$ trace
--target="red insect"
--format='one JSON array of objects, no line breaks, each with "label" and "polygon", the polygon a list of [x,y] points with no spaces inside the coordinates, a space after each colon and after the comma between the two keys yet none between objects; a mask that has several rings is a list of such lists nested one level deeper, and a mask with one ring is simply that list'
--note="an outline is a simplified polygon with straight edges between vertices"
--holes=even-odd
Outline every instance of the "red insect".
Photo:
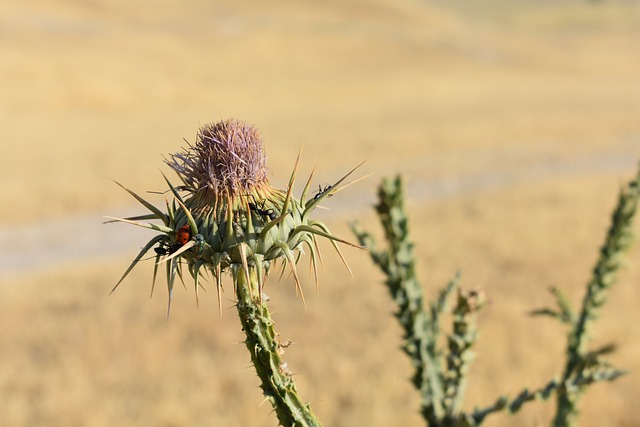
[{"label": "red insect", "polygon": [[159,247],[153,248],[157,255],[169,255],[174,253],[191,240],[191,230],[189,225],[183,225],[177,230],[176,235],[176,242],[170,245],[167,243],[162,243]]},{"label": "red insect", "polygon": [[191,238],[191,230],[189,226],[190,225],[182,225],[178,230],[176,234],[176,242],[182,245],[186,244]]}]

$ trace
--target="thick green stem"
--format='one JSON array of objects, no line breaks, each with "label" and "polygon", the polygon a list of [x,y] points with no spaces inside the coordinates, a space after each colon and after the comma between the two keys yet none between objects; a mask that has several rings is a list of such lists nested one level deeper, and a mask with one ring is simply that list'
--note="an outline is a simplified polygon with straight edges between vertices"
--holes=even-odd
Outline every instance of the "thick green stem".
[{"label": "thick green stem", "polygon": [[245,343],[251,355],[252,362],[261,381],[261,387],[265,396],[269,399],[276,413],[281,425],[301,427],[314,426],[321,426],[320,422],[312,412],[309,405],[304,403],[299,396],[290,372],[281,356],[284,350],[278,341],[273,322],[265,304],[260,298],[258,277],[254,268],[249,267],[249,277],[247,278],[244,269],[239,269],[234,272],[235,283],[238,301],[237,308],[243,329],[246,335]]}]

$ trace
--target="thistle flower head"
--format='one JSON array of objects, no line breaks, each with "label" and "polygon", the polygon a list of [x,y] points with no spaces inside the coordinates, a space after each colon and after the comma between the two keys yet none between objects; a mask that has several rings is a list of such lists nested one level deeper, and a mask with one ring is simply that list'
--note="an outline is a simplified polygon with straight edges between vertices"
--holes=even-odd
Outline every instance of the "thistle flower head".
[{"label": "thistle flower head", "polygon": [[[204,125],[198,132],[194,143],[164,161],[177,173],[184,185],[175,187],[164,177],[174,200],[166,202],[166,212],[154,206],[130,190],[124,188],[149,210],[149,214],[128,218],[112,218],[112,221],[125,222],[155,230],[158,234],[145,245],[115,287],[119,285],[137,263],[153,248],[155,252],[154,284],[158,266],[165,263],[169,295],[169,309],[176,274],[182,277],[182,268],[185,263],[193,278],[197,296],[200,276],[208,270],[216,280],[219,304],[223,272],[230,271],[235,283],[239,271],[243,271],[248,278],[254,269],[261,295],[265,280],[273,263],[279,259],[289,266],[293,274],[298,292],[305,301],[295,265],[304,247],[308,249],[317,284],[318,236],[328,239],[344,261],[336,242],[356,246],[332,235],[325,224],[310,218],[310,214],[321,201],[345,187],[340,185],[355,169],[333,184],[319,191],[311,198],[307,199],[311,181],[310,176],[299,199],[292,195],[299,155],[286,190],[273,189],[269,184],[262,140],[254,127],[235,119]],[[162,224],[140,222],[144,220],[158,220]]]},{"label": "thistle flower head", "polygon": [[230,197],[234,199],[241,195],[250,194],[254,188],[264,187],[268,185],[267,178],[266,158],[263,151],[263,142],[257,129],[250,125],[234,119],[204,125],[198,132],[195,144],[188,144],[188,148],[181,152],[172,154],[170,160],[166,160],[167,164],[175,170],[185,184],[185,188],[193,194],[197,194],[200,204],[214,204],[218,201]]}]

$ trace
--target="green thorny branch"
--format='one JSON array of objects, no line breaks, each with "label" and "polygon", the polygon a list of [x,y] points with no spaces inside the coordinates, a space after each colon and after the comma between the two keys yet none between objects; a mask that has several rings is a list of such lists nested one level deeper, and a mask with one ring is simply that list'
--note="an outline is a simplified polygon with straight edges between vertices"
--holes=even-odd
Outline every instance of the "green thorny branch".
[{"label": "green thorny branch", "polygon": [[573,326],[567,352],[568,360],[562,380],[553,379],[533,391],[525,388],[512,399],[502,395],[491,406],[468,413],[461,411],[465,380],[472,355],[470,350],[476,340],[475,314],[485,300],[480,292],[459,293],[457,304],[453,310],[453,331],[448,338],[448,352],[445,356],[438,342],[442,330],[440,319],[446,308],[447,298],[458,288],[459,274],[441,292],[437,301],[425,309],[423,292],[416,278],[413,245],[409,239],[408,219],[405,212],[402,182],[400,176],[393,180],[384,180],[379,189],[379,203],[376,207],[389,247],[383,251],[375,250],[373,238],[354,225],[353,229],[361,243],[369,248],[371,257],[387,277],[386,284],[398,307],[396,315],[405,331],[405,351],[410,357],[415,369],[413,383],[422,395],[422,413],[429,426],[477,426],[483,423],[488,415],[501,411],[512,413],[519,411],[525,403],[536,400],[547,400],[555,393],[559,405],[554,426],[571,426],[577,413],[576,404],[585,387],[597,381],[616,379],[623,373],[600,360],[600,356],[612,351],[614,346],[607,346],[590,352],[586,351],[586,331],[596,317],[595,310],[605,302],[604,291],[613,285],[615,272],[621,265],[621,254],[629,245],[631,238],[631,225],[639,196],[640,171],[637,177],[622,191],[601,256],[594,270],[594,277],[589,283],[580,316],[573,314],[567,300],[559,290],[552,289],[560,310],[541,309],[534,313],[551,315]]},{"label": "green thorny branch", "polygon": [[283,346],[279,341],[269,311],[260,296],[259,282],[254,268],[249,271],[241,269],[234,275],[236,279],[237,309],[246,338],[245,343],[251,355],[252,362],[261,381],[261,387],[265,396],[271,403],[276,412],[280,424],[284,426],[320,426],[320,422],[312,412],[309,405],[302,401],[295,386],[291,373],[282,357],[284,350]]},{"label": "green thorny branch", "polygon": [[[398,307],[396,316],[404,329],[405,349],[415,368],[413,383],[422,395],[421,413],[430,426],[447,426],[470,425],[469,416],[461,412],[461,406],[468,368],[473,356],[471,349],[476,339],[476,314],[485,301],[483,294],[477,291],[464,292],[458,289],[460,278],[457,274],[441,292],[436,302],[425,308],[422,288],[416,277],[413,243],[409,239],[408,221],[403,204],[402,180],[398,177],[393,181],[385,179],[379,190],[379,204],[375,207],[380,217],[389,248],[383,251],[376,250],[371,234],[361,231],[355,224],[353,228],[361,244],[369,248],[371,257],[387,276],[386,284]],[[446,356],[439,343],[442,330],[439,320],[447,310],[447,302],[457,289],[458,295],[452,312],[453,318],[452,331],[447,338],[448,350]]]},{"label": "green thorny branch", "polygon": [[566,362],[558,389],[556,413],[553,423],[554,427],[574,426],[579,413],[578,403],[587,385],[597,381],[613,380],[624,374],[624,371],[613,368],[599,357],[614,351],[614,346],[610,344],[599,349],[588,351],[587,347],[590,339],[589,332],[598,317],[598,312],[607,300],[607,291],[615,284],[617,272],[623,264],[623,255],[632,242],[632,225],[640,195],[640,170],[636,177],[620,191],[617,205],[612,215],[612,220],[598,259],[592,272],[592,276],[588,283],[579,314],[573,312],[567,300],[559,290],[552,288],[558,305],[558,310],[547,309],[537,310],[533,314],[545,314],[554,317],[571,326],[566,352]]}]

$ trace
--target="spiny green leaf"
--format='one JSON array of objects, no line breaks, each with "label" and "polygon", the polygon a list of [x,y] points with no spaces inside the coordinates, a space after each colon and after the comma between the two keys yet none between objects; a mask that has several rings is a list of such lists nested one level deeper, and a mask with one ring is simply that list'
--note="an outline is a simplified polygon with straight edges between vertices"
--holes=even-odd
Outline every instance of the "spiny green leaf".
[{"label": "spiny green leaf", "polygon": [[165,224],[167,224],[167,216],[157,208],[153,205],[145,200],[134,192],[125,187],[117,181],[113,180],[115,183],[126,191],[153,213],[159,218],[162,219]]},{"label": "spiny green leaf", "polygon": [[139,253],[134,259],[123,275],[111,291],[112,294],[120,284],[149,250],[156,244],[163,240],[165,236],[160,235],[154,237],[141,249]]}]

